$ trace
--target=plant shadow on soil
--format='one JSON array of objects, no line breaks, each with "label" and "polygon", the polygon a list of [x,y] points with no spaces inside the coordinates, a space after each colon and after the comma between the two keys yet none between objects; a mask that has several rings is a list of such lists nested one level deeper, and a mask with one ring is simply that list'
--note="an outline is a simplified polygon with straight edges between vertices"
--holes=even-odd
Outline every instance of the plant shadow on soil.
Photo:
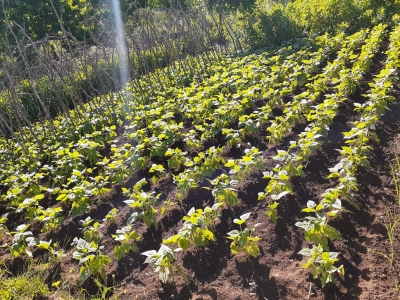
[{"label": "plant shadow on soil", "polygon": [[287,290],[285,286],[281,285],[279,286],[274,277],[270,277],[270,267],[264,264],[260,264],[259,260],[253,257],[249,257],[241,260],[237,259],[235,261],[236,268],[239,275],[242,279],[244,289],[249,289],[252,294],[257,294],[259,299],[280,299],[286,296]]}]

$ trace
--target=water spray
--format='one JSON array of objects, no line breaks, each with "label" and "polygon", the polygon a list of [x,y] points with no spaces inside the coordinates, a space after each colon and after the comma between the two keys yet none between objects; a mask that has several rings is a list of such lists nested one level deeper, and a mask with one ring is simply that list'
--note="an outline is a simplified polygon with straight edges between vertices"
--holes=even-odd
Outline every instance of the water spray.
[{"label": "water spray", "polygon": [[119,0],[112,0],[112,7],[115,24],[116,36],[116,43],[119,60],[119,64],[120,80],[121,91],[124,96],[123,97],[125,109],[128,109],[127,99],[128,97],[127,88],[127,84],[129,80],[129,63],[127,50],[127,46],[125,34],[124,27],[122,20],[120,3]]}]

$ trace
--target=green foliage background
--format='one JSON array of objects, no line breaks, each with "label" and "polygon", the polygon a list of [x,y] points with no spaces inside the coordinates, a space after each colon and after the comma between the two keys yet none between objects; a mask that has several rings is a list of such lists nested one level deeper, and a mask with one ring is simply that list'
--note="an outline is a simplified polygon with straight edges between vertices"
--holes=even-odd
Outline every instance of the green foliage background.
[{"label": "green foliage background", "polygon": [[333,33],[338,33],[343,31],[350,33],[390,20],[394,15],[400,13],[400,1],[396,0],[323,0],[298,0],[284,1],[256,0],[254,5],[249,5],[246,9],[235,14],[235,28],[241,38],[243,45],[246,49],[255,49],[276,44],[280,44],[286,40],[304,35],[311,35],[322,34],[326,32]]}]

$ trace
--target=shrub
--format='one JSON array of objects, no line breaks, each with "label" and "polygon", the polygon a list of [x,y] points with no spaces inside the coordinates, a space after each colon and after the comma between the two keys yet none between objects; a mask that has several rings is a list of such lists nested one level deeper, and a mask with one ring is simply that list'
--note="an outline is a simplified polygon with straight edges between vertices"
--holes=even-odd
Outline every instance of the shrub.
[{"label": "shrub", "polygon": [[0,268],[0,291],[1,299],[5,300],[18,299],[38,299],[49,295],[50,292],[47,286],[43,279],[43,275],[38,272],[31,270],[21,275],[17,276],[7,276],[8,272]]}]

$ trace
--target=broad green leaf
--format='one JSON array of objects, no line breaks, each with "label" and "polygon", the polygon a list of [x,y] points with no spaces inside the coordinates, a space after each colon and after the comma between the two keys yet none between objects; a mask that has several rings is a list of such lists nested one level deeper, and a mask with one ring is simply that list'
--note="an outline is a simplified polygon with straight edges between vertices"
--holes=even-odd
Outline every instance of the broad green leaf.
[{"label": "broad green leaf", "polygon": [[190,242],[189,240],[184,238],[180,238],[178,242],[178,246],[184,250],[188,249],[189,248],[191,243]]},{"label": "broad green leaf", "polygon": [[81,267],[80,270],[80,276],[78,281],[78,285],[81,285],[90,277],[91,273],[90,269],[87,267]]},{"label": "broad green leaf", "polygon": [[34,198],[36,200],[40,200],[44,199],[45,195],[43,194],[37,194],[39,195],[35,195]]},{"label": "broad green leaf", "polygon": [[247,253],[248,253],[252,256],[256,258],[257,257],[260,255],[260,251],[258,246],[256,244],[252,244],[250,245],[245,249]]}]

